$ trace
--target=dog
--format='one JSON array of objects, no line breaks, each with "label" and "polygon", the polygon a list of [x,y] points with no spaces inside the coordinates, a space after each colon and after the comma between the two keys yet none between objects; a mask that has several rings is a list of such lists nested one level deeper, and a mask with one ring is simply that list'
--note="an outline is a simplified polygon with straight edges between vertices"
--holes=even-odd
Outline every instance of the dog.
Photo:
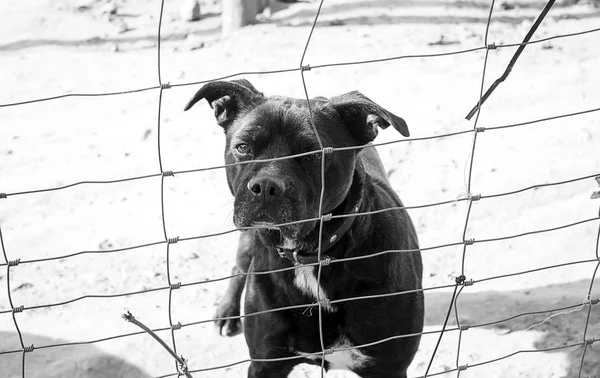
[{"label": "dog", "polygon": [[[233,278],[217,309],[216,322],[222,333],[231,336],[241,331],[240,302],[242,291],[246,288],[243,330],[252,360],[247,377],[287,377],[295,365],[303,362],[322,366],[326,369],[347,369],[364,378],[391,377],[406,377],[406,371],[417,351],[423,326],[424,304],[422,289],[422,262],[415,228],[405,209],[376,212],[372,211],[404,206],[388,181],[385,169],[372,143],[381,128],[392,126],[404,136],[410,136],[405,121],[356,91],[330,98],[318,97],[308,101],[280,96],[264,96],[247,79],[206,83],[189,101],[185,111],[204,98],[211,105],[217,122],[224,130],[226,138],[225,155],[227,183],[234,198],[234,225],[242,230],[233,274],[250,272]],[[369,255],[391,250],[410,250],[403,252]],[[385,297],[351,299],[388,293]],[[279,269],[277,273],[255,274]],[[276,159],[292,155],[302,155],[287,159]],[[277,312],[277,308],[297,306]]]}]

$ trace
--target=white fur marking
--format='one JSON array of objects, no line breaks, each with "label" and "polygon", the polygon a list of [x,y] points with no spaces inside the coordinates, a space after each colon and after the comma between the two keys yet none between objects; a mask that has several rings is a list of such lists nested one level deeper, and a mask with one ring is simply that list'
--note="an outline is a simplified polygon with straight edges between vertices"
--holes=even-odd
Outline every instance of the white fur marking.
[{"label": "white fur marking", "polygon": [[[317,281],[317,278],[314,272],[315,267],[311,266],[296,266],[295,271],[295,278],[294,282],[297,287],[305,294],[310,296],[314,299],[323,301],[328,299],[323,289]],[[330,312],[334,311],[333,307],[327,302],[323,302],[322,305],[324,309]]]},{"label": "white fur marking", "polygon": [[[325,356],[325,360],[329,363],[329,370],[348,370],[352,371],[365,365],[371,358],[367,356],[358,349],[351,349],[338,351],[335,349],[344,349],[353,347],[353,346],[345,335],[343,335],[330,347],[334,349],[334,352]],[[314,354],[307,354],[299,351],[298,354],[313,360],[320,358],[320,355]]]},{"label": "white fur marking", "polygon": [[[351,370],[362,367],[370,358],[357,349],[347,349],[349,350],[335,351],[330,355],[326,355],[325,360],[330,363],[329,369]],[[332,347],[333,349],[341,349],[354,347],[347,338],[346,336],[341,336]]]}]

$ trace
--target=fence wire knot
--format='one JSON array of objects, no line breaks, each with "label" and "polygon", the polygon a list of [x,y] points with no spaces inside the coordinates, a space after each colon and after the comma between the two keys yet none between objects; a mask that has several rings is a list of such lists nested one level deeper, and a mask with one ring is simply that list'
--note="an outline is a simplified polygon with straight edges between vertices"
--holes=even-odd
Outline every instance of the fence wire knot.
[{"label": "fence wire knot", "polygon": [[301,71],[310,71],[311,69],[310,65],[306,64],[308,65],[303,65],[299,68],[301,68]]},{"label": "fence wire knot", "polygon": [[467,370],[468,366],[468,364],[464,364],[466,365],[462,365],[458,366],[458,371],[462,371]]},{"label": "fence wire knot", "polygon": [[329,306],[330,304],[330,300],[326,298],[324,299],[320,299],[322,300],[317,301],[317,304],[320,306]]},{"label": "fence wire knot", "polygon": [[25,307],[23,306],[25,305],[20,305],[22,306],[14,307],[12,311],[14,313],[19,313],[23,312]]},{"label": "fence wire knot", "polygon": [[322,215],[321,218],[323,222],[327,222],[331,220],[332,218],[332,213],[327,213],[329,214]]},{"label": "fence wire knot", "polygon": [[595,305],[599,303],[600,303],[600,299],[596,298],[597,299],[593,299],[589,301],[590,306],[591,305]]},{"label": "fence wire knot", "polygon": [[325,154],[330,154],[334,152],[334,147],[325,147],[322,149],[322,153]]},{"label": "fence wire knot", "polygon": [[598,340],[591,338],[593,339],[588,339],[584,341],[584,345],[588,346],[589,345],[593,344],[593,343]]},{"label": "fence wire knot", "polygon": [[165,83],[161,84],[161,89],[170,89],[171,87],[171,86],[170,82]]},{"label": "fence wire knot", "polygon": [[463,275],[461,275],[457,277],[456,276],[455,281],[457,285],[472,286],[474,283],[475,282],[471,279],[467,280],[465,276]]},{"label": "fence wire knot", "polygon": [[475,130],[477,133],[481,133],[486,131],[486,128],[484,127],[476,127]]},{"label": "fence wire knot", "polygon": [[181,355],[180,357],[182,362],[178,365],[180,374],[188,375],[189,371],[188,372],[187,360]]},{"label": "fence wire knot", "polygon": [[178,330],[182,328],[182,326],[181,322],[179,322],[177,323],[172,325],[171,328],[173,330]]},{"label": "fence wire knot", "polygon": [[497,47],[495,43],[495,42],[492,43],[487,45],[487,49],[489,50],[493,50],[497,49]]},{"label": "fence wire knot", "polygon": [[1,194],[0,192],[0,199],[4,199],[7,198],[7,194],[2,192]]},{"label": "fence wire knot", "polygon": [[327,266],[331,263],[331,259],[330,257],[326,257],[326,258],[320,260],[319,265],[322,266]]},{"label": "fence wire knot", "polygon": [[323,355],[328,355],[333,354],[335,350],[333,349],[335,348],[330,348],[328,349],[324,349],[323,351]]},{"label": "fence wire knot", "polygon": [[171,284],[170,287],[171,290],[175,290],[180,288],[181,286],[181,282],[176,282],[178,283]]},{"label": "fence wire knot", "polygon": [[163,177],[172,176],[174,176],[174,172],[172,171],[163,171],[162,174]]},{"label": "fence wire knot", "polygon": [[[596,190],[598,191],[593,192],[591,196],[591,199],[599,199],[600,197],[600,190]],[[600,185],[600,176],[596,176],[595,179],[598,183],[599,187]],[[0,193],[0,198],[2,198],[1,195]]]},{"label": "fence wire knot", "polygon": [[25,347],[24,346],[23,352],[27,353],[32,352],[33,352],[35,348],[33,344],[32,345]]},{"label": "fence wire knot", "polygon": [[179,240],[179,236],[177,236],[173,238],[168,238],[167,241],[168,244],[176,244]]},{"label": "fence wire knot", "polygon": [[14,267],[19,265],[21,259],[19,257],[18,259],[12,260],[8,262],[8,266],[10,267]]},{"label": "fence wire knot", "polygon": [[471,194],[473,193],[469,194],[468,199],[471,201],[479,201],[481,198],[481,194]]},{"label": "fence wire knot", "polygon": [[460,325],[459,329],[462,331],[466,331],[470,329],[470,325],[466,324],[467,325]]},{"label": "fence wire knot", "polygon": [[464,240],[464,244],[467,245],[473,245],[475,243],[475,239],[473,238],[469,238],[471,239]]}]

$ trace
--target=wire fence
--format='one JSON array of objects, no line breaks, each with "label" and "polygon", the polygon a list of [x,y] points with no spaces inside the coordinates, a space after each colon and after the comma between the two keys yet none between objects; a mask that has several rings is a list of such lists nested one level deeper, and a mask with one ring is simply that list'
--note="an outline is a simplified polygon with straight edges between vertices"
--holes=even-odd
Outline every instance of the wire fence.
[{"label": "wire fence", "polygon": [[[175,360],[175,373],[161,375],[160,378],[216,370],[254,361],[260,362],[304,359],[308,356],[321,357],[321,372],[323,376],[326,355],[334,352],[367,347],[397,339],[425,335],[438,335],[438,339],[423,378],[455,372],[457,377],[465,370],[490,364],[520,354],[545,352],[577,348],[583,349],[579,370],[581,376],[587,352],[592,344],[599,340],[588,335],[592,309],[600,300],[592,297],[593,286],[600,264],[600,208],[597,216],[548,229],[533,229],[526,232],[486,239],[466,239],[472,207],[475,202],[524,192],[544,187],[558,186],[580,181],[600,180],[600,172],[556,182],[537,184],[509,192],[478,194],[472,192],[472,173],[479,133],[510,128],[523,127],[551,120],[582,115],[600,111],[600,107],[511,124],[485,127],[479,126],[479,118],[484,97],[484,84],[490,50],[511,47],[521,47],[560,38],[571,38],[600,31],[598,28],[529,41],[532,31],[523,43],[500,44],[488,43],[489,30],[493,15],[495,0],[491,1],[485,30],[483,46],[442,53],[405,55],[373,60],[332,63],[312,66],[305,64],[305,56],[318,20],[324,1],[320,1],[298,67],[279,70],[242,72],[201,81],[171,84],[163,82],[161,75],[161,33],[164,4],[161,0],[157,34],[157,62],[158,84],[147,88],[101,93],[73,93],[10,103],[0,104],[0,108],[18,106],[70,97],[114,96],[158,89],[157,145],[158,173],[154,174],[110,180],[81,181],[62,186],[0,194],[0,199],[7,200],[16,196],[62,190],[82,185],[104,185],[160,177],[160,203],[163,234],[161,239],[124,248],[105,250],[90,250],[38,259],[9,259],[0,226],[0,244],[4,258],[0,266],[6,270],[9,310],[0,311],[0,314],[11,314],[21,348],[13,350],[0,351],[0,355],[22,354],[22,378],[27,376],[27,354],[38,350],[92,344],[139,335],[147,331],[132,332],[94,340],[43,345],[25,345],[18,314],[31,310],[65,305],[89,298],[111,298],[140,295],[160,291],[168,291],[168,326],[152,329],[151,332],[170,331],[173,353],[178,354],[175,332],[183,328],[215,321],[239,319],[294,309],[318,309],[321,351],[274,359],[247,359],[224,365],[190,369]],[[353,214],[333,215],[323,213],[324,185],[321,185],[319,217],[299,220],[277,225],[281,226],[318,221],[320,233],[317,262],[303,265],[317,267],[317,282],[320,282],[322,270],[331,264],[337,264],[391,254],[433,251],[462,245],[461,271],[453,284],[396,292],[331,300],[318,298],[316,302],[306,303],[237,316],[200,320],[183,324],[174,322],[172,316],[172,294],[174,290],[226,280],[242,276],[273,274],[296,269],[296,266],[270,271],[255,271],[192,282],[173,282],[170,271],[170,250],[172,244],[217,236],[260,227],[251,227],[189,237],[168,236],[165,218],[164,185],[170,176],[196,172],[223,169],[229,166],[296,158],[322,152],[321,183],[325,182],[325,155],[341,151],[415,141],[446,138],[468,134],[472,135],[465,195],[444,201],[411,206],[394,207]],[[485,50],[478,101],[471,115],[476,115],[472,128],[445,134],[398,140],[366,146],[335,148],[324,146],[314,123],[312,110],[308,101],[311,124],[320,145],[319,150],[271,159],[246,161],[232,164],[177,171],[164,171],[161,151],[161,114],[163,91],[173,87],[195,85],[239,76],[291,72],[299,71],[305,95],[309,99],[305,78],[307,71],[321,68],[365,64],[415,58],[429,58],[470,53]],[[16,305],[11,295],[11,271],[20,265],[35,264],[90,254],[110,254],[132,252],[159,245],[165,246],[166,272],[166,285],[137,291],[114,294],[89,294],[61,302],[30,306]],[[459,202],[466,202],[468,206],[461,239],[443,244],[408,250],[393,250],[377,251],[369,255],[336,259],[323,258],[320,244],[324,225],[327,221],[352,216],[367,216],[383,212],[424,208],[453,204]],[[402,295],[451,288],[452,297],[441,329],[412,334],[393,335],[371,343],[344,348],[327,348],[323,340],[322,312],[325,305]],[[476,324],[461,324],[458,301],[465,287],[479,283],[561,267],[580,264],[595,265],[586,299],[580,303],[518,314],[488,322]],[[552,232],[591,223],[598,223],[598,234],[593,258],[568,262],[479,279],[467,278],[465,270],[465,259],[470,246],[481,243],[486,243]],[[461,363],[461,343],[463,333],[470,329],[490,326],[530,315],[562,312],[579,310],[588,307],[583,337],[579,342],[544,349],[520,350],[498,358],[469,365]],[[429,373],[443,335],[449,332],[458,332],[455,368]],[[453,312],[457,326],[447,325]],[[550,0],[543,11],[547,12],[555,1]],[[538,25],[545,13],[541,13]]]}]

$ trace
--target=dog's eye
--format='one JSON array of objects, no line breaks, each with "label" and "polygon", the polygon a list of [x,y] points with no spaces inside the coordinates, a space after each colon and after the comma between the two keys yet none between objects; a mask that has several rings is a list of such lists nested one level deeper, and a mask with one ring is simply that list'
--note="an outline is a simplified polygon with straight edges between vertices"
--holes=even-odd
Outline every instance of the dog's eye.
[{"label": "dog's eye", "polygon": [[241,155],[247,155],[251,153],[251,149],[250,146],[244,143],[242,143],[235,146],[235,148],[236,152]]}]

